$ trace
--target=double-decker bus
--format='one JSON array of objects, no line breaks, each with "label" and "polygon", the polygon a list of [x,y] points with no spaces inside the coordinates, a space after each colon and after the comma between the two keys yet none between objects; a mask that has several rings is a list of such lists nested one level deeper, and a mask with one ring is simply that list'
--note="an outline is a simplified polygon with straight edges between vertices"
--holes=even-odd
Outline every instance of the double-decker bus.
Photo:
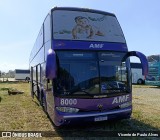
[{"label": "double-decker bus", "polygon": [[[48,115],[56,126],[59,126],[69,124],[75,124],[85,122],[91,122],[104,121],[108,120],[130,118],[132,111],[132,81],[129,56],[137,56],[140,60],[142,64],[142,71],[143,75],[146,75],[148,71],[148,62],[146,58],[142,53],[134,51],[128,52],[128,50],[124,35],[115,15],[107,12],[95,10],[79,8],[57,7],[50,10],[43,23],[30,56],[31,84],[31,93],[32,97],[36,96],[41,104],[44,110]],[[123,72],[123,79],[122,77],[122,73],[118,73],[121,69],[125,70],[125,75]]]}]

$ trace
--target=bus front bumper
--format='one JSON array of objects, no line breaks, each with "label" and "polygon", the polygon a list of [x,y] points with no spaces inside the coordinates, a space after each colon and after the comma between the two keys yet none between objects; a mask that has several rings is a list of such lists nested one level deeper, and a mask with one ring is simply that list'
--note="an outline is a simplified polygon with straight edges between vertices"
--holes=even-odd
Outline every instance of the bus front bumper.
[{"label": "bus front bumper", "polygon": [[115,120],[125,119],[130,118],[132,112],[132,108],[131,107],[129,108],[121,109],[117,110],[104,112],[88,113],[81,113],[73,114],[63,115],[63,116],[60,121],[59,120],[60,125],[72,124],[76,124],[84,122],[96,122],[100,121]]}]

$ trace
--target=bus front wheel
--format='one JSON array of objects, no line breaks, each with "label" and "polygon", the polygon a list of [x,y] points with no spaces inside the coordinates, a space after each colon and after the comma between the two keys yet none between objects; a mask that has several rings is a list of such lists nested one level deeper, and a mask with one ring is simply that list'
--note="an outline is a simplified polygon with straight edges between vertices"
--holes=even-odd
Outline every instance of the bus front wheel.
[{"label": "bus front wheel", "polygon": [[137,84],[141,84],[140,85],[144,83],[142,79],[138,79]]}]

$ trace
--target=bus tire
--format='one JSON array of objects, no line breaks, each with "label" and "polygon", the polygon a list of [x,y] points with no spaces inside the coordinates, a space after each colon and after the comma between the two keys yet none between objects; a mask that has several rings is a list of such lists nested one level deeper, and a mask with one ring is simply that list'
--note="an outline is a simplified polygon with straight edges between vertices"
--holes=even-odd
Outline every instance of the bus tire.
[{"label": "bus tire", "polygon": [[143,80],[142,79],[138,79],[137,82],[137,84],[141,85],[142,83],[143,85]]},{"label": "bus tire", "polygon": [[29,83],[30,82],[30,78],[28,77],[26,77],[25,80],[26,81]]}]

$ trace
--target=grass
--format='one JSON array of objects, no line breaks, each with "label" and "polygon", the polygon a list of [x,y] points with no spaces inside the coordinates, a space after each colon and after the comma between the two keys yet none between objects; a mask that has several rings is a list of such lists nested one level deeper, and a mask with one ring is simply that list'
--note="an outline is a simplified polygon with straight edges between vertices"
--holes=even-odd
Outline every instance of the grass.
[{"label": "grass", "polygon": [[[91,124],[86,124],[82,126],[69,126],[60,128],[56,128],[49,120],[36,99],[32,99],[30,95],[30,87],[29,83],[22,83],[18,82],[16,83],[0,83],[0,99],[1,97],[0,106],[0,131],[56,131],[58,137],[54,139],[64,139],[63,135],[63,131],[69,130],[77,136],[81,135],[83,138],[92,139],[97,139],[95,138],[89,138],[85,132],[90,130],[95,131],[122,131],[120,130],[126,131],[130,130],[137,131],[137,130],[142,131],[152,131],[156,130],[160,131],[160,92],[158,88],[151,87],[147,86],[139,86],[133,85],[133,109],[132,118],[124,120],[113,122],[115,121],[109,122],[102,122]],[[8,95],[8,89],[17,89],[25,92],[22,94],[12,95]],[[81,139],[78,137],[71,137],[75,139]],[[105,139],[103,136],[99,139]],[[131,139],[139,139],[137,138],[128,138]],[[47,139],[46,137],[42,139]]]},{"label": "grass", "polygon": [[[146,86],[142,86],[138,88],[136,87],[138,86],[133,86],[133,118],[139,120],[145,124],[152,126],[151,128],[149,127],[145,129],[148,130],[160,130],[160,89],[158,87],[154,86],[147,86],[147,89]],[[140,115],[137,115],[138,114]]]},{"label": "grass", "polygon": [[[0,131],[4,131],[11,130],[9,131],[18,130],[31,131],[49,130],[53,130],[53,129],[50,122],[46,116],[43,112],[36,99],[32,100],[32,99],[29,93],[30,87],[31,86],[27,83],[22,83],[10,84],[6,83],[2,84],[1,82],[0,87],[0,98],[1,96],[0,109],[1,116],[0,123]],[[12,95],[8,95],[8,89],[13,89],[11,88],[15,88],[21,91],[26,91],[22,94]]]}]

